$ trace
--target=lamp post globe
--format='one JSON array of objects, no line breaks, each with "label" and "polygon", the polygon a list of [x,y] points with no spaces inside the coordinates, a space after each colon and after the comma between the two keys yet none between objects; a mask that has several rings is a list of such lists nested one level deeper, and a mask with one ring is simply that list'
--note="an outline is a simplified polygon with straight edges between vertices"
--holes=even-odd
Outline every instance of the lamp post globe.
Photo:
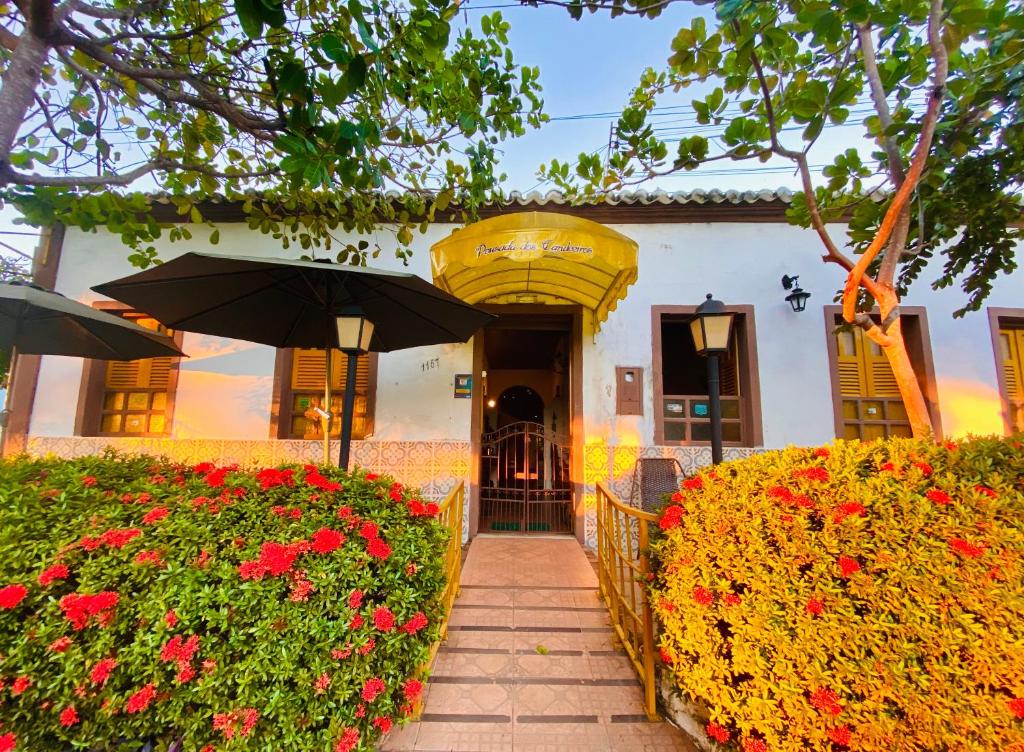
[{"label": "lamp post globe", "polygon": [[705,301],[698,306],[690,323],[695,349],[698,354],[707,358],[707,374],[711,431],[712,463],[719,464],[723,461],[720,393],[719,356],[728,353],[731,335],[734,313],[727,310],[725,304],[715,299],[708,293]]},{"label": "lamp post globe", "polygon": [[[344,391],[340,437],[339,467],[344,470],[349,470],[350,453],[358,360],[359,356],[369,351],[374,329],[374,323],[359,312],[339,316],[335,319],[338,338],[338,347],[347,357],[346,379]],[[329,371],[330,356],[328,359],[328,369],[327,378],[329,383],[331,377]],[[329,434],[325,425],[325,437]]]}]

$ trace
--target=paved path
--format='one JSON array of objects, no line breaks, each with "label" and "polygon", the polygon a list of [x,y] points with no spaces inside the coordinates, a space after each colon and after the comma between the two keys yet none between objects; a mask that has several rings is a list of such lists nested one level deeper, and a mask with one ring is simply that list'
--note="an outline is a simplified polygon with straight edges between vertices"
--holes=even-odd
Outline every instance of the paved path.
[{"label": "paved path", "polygon": [[640,686],[623,651],[615,646],[607,615],[598,595],[596,573],[577,542],[569,537],[479,536],[472,542],[462,576],[462,590],[453,610],[448,641],[440,648],[427,692],[422,720],[393,732],[379,749],[391,752],[498,752],[597,752],[602,751],[693,752],[693,748],[678,730],[666,723],[648,723],[642,709]]}]

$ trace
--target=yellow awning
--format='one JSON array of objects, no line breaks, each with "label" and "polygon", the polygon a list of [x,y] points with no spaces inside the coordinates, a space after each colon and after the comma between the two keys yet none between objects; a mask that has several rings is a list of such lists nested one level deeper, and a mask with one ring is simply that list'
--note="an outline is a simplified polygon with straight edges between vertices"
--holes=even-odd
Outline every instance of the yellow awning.
[{"label": "yellow awning", "polygon": [[518,303],[579,304],[593,311],[596,329],[625,296],[627,287],[637,280],[637,242],[599,223],[569,215],[545,212],[523,212],[502,215],[478,222],[458,230],[432,246],[431,255],[434,284],[469,303]]}]

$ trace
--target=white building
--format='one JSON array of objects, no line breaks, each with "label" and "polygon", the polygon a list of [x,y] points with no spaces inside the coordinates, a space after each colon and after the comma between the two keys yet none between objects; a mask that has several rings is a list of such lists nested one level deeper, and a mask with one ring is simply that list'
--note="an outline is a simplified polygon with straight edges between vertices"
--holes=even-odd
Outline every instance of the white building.
[{"label": "white building", "polygon": [[[907,432],[888,366],[857,333],[833,333],[838,308],[831,304],[844,273],[823,261],[817,235],[785,223],[788,193],[634,194],[600,206],[568,207],[555,195],[518,197],[484,217],[530,212],[570,214],[599,223],[636,243],[635,263],[602,251],[600,231],[594,248],[569,245],[521,262],[524,273],[503,276],[499,286],[489,286],[484,268],[432,269],[430,250],[458,227],[438,222],[416,240],[408,270],[479,303],[489,302],[501,318],[466,344],[438,346],[368,356],[360,373],[353,460],[369,470],[386,472],[439,498],[463,478],[470,489],[469,530],[571,530],[584,541],[593,542],[593,484],[604,479],[624,498],[630,497],[634,468],[639,457],[676,457],[687,470],[709,461],[705,366],[694,353],[686,321],[708,292],[737,312],[733,354],[721,367],[726,458],[766,448],[827,443],[838,435],[871,437]],[[97,452],[107,445],[197,461],[256,464],[321,458],[320,425],[312,416],[322,393],[323,357],[312,351],[293,352],[185,332],[180,340],[189,359],[129,366],[58,357],[21,359],[5,449],[70,456]],[[926,272],[902,308],[913,358],[942,434],[1001,433],[1024,428],[1024,273],[997,280],[983,311],[953,319],[965,296],[957,289],[931,290]],[[90,287],[135,272],[115,234],[55,231],[40,249],[37,280],[74,299],[110,307]],[[193,249],[267,257],[288,255],[272,237],[249,230],[236,206],[218,204],[219,245],[209,246],[206,226],[193,226],[194,240],[159,246],[164,260]],[[792,310],[779,279],[799,274],[799,286],[812,294],[803,313]],[[484,253],[509,260],[515,253],[497,243]],[[404,269],[384,253],[376,266]]]}]

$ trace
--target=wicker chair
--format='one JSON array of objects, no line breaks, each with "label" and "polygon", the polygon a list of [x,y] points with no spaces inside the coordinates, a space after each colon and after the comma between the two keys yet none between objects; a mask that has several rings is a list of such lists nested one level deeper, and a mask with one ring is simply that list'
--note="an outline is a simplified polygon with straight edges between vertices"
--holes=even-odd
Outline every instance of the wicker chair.
[{"label": "wicker chair", "polygon": [[677,458],[662,458],[641,458],[637,460],[633,475],[630,497],[630,505],[648,511],[655,511],[661,507],[664,495],[679,490],[679,480],[684,472]]}]

